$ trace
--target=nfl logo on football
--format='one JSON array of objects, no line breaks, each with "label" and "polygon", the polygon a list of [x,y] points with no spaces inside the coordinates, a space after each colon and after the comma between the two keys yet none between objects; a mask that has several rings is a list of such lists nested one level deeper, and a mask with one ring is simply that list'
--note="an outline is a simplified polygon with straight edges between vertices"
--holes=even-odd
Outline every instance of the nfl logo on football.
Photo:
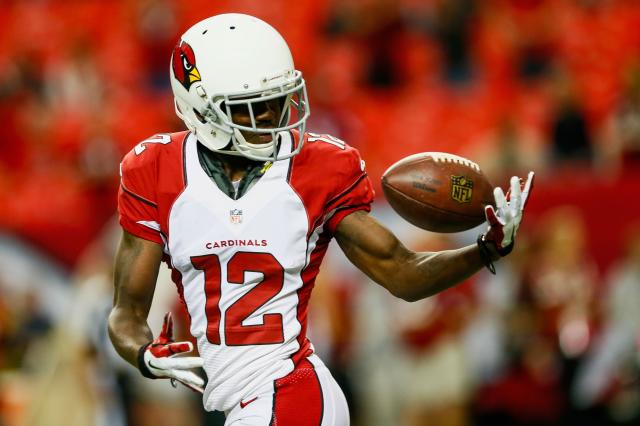
[{"label": "nfl logo on football", "polygon": [[451,175],[452,188],[451,197],[459,203],[466,203],[471,201],[473,189],[473,181],[470,179],[463,176],[457,176]]},{"label": "nfl logo on football", "polygon": [[242,210],[237,209],[234,209],[230,210],[230,222],[233,224],[238,224],[242,223]]}]

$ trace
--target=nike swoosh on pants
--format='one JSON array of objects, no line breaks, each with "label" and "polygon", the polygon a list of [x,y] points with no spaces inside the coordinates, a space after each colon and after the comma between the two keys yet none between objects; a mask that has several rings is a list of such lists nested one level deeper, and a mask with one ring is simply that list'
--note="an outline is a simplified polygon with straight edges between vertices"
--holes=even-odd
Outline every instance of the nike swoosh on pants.
[{"label": "nike swoosh on pants", "polygon": [[246,402],[240,401],[240,405],[241,409],[245,408],[248,405],[258,399],[258,397],[257,396],[253,398]]}]

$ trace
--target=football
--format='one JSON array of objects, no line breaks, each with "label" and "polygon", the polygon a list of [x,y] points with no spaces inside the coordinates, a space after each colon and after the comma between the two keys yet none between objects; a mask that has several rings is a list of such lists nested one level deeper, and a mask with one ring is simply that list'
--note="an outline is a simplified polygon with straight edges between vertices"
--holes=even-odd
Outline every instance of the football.
[{"label": "football", "polygon": [[412,224],[425,230],[442,233],[458,232],[470,229],[485,221],[484,207],[489,204],[494,205],[493,188],[477,164],[465,158],[452,154],[436,152],[426,152],[412,155],[404,158],[389,167],[382,176],[382,186],[385,197],[391,206],[399,215]]}]

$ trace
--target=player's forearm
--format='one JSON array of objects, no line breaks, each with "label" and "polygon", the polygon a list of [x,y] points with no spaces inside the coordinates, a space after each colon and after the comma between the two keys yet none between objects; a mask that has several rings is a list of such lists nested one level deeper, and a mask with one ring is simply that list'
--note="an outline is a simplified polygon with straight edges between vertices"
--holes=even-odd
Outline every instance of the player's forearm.
[{"label": "player's forearm", "polygon": [[[414,252],[408,249],[388,230],[365,212],[355,212],[342,220],[336,231],[336,239],[342,250],[351,261],[355,265],[373,280],[388,290],[395,296],[408,301],[415,301],[435,294],[463,281],[484,266],[483,259],[476,244],[454,250],[448,250],[434,253]],[[488,254],[495,260],[500,256],[496,253]]]},{"label": "player's forearm", "polygon": [[151,305],[162,254],[161,246],[145,240],[123,231],[123,236],[116,257],[114,276],[114,306],[109,316],[108,323],[109,336],[117,352],[132,365],[136,366],[139,347],[150,342],[153,338],[146,319]]},{"label": "player's forearm", "polygon": [[152,333],[146,321],[146,315],[145,317],[131,309],[127,309],[116,306],[112,310],[109,316],[108,323],[108,329],[110,338],[117,352],[127,361],[131,364],[137,367],[137,358],[140,347],[150,342],[153,338]]},{"label": "player's forearm", "polygon": [[476,244],[454,250],[449,250],[432,253],[411,252],[397,263],[397,272],[387,277],[386,287],[396,296],[408,301],[416,301],[436,294],[460,283],[479,270],[484,267],[484,263]]}]

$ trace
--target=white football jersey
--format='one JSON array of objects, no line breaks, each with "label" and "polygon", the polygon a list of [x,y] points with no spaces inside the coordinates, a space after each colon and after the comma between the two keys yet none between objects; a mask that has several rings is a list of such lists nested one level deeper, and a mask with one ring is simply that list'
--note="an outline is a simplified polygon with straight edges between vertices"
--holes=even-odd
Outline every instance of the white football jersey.
[{"label": "white football jersey", "polygon": [[[325,135],[305,134],[306,141],[300,154],[290,159],[267,164],[268,169],[242,197],[235,201],[219,188],[203,169],[198,158],[196,137],[187,132],[157,135],[139,144],[126,156],[121,165],[121,188],[119,194],[120,223],[127,232],[162,245],[181,299],[185,304],[191,320],[190,331],[196,339],[208,378],[204,399],[205,409],[226,411],[263,384],[287,375],[301,359],[313,353],[306,335],[307,306],[320,264],[339,221],[354,210],[370,210],[373,191],[358,152],[338,139]],[[298,134],[292,132],[281,135],[280,151],[289,152],[298,144]]]}]

